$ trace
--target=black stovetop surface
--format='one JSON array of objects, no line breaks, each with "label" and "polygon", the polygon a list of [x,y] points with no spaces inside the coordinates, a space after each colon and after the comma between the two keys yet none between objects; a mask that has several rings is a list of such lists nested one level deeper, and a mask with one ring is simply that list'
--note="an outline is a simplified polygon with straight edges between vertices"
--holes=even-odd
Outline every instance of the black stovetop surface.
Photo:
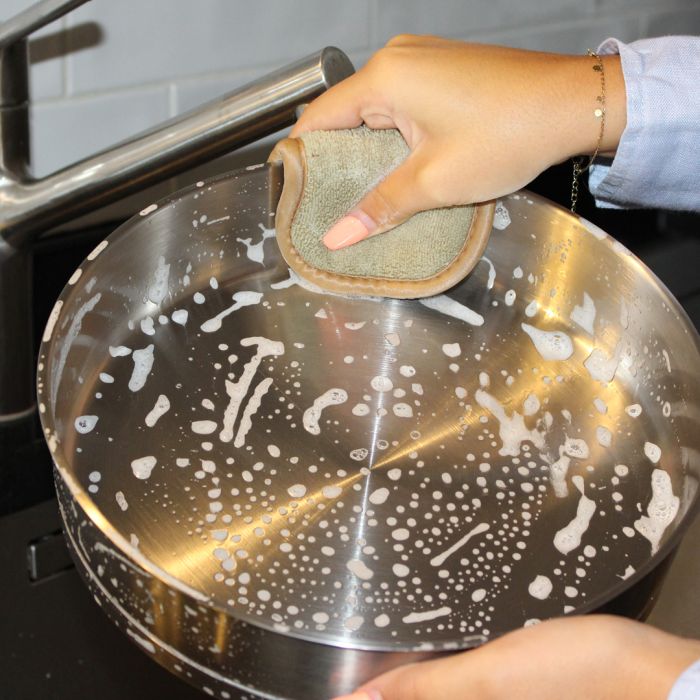
[{"label": "black stovetop surface", "polygon": [[[99,695],[100,700],[162,698],[185,700],[205,697],[154,663],[115,628],[92,599],[67,557],[60,533],[60,520],[53,490],[50,459],[36,419],[0,427],[0,629],[0,697],[15,700],[90,698]],[[652,211],[597,210],[586,193],[579,206],[580,213],[623,242],[655,272],[679,300],[695,324],[700,329],[700,217]],[[96,243],[115,228],[119,222],[66,237],[57,236],[37,245],[35,260],[35,326],[36,346],[54,301],[70,275]],[[566,206],[569,187],[568,166],[557,166],[536,180],[529,188]],[[28,565],[28,554],[34,553],[33,568]]]}]

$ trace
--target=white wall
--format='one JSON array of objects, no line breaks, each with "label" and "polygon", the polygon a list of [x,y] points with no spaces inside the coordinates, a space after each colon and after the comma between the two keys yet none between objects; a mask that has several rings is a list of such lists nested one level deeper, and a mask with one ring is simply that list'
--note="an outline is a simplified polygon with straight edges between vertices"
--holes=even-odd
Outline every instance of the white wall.
[{"label": "white wall", "polygon": [[[33,36],[31,80],[34,103],[32,117],[33,158],[35,174],[45,174],[240,85],[267,71],[330,44],[344,49],[358,67],[391,36],[401,32],[424,33],[579,54],[611,35],[625,40],[671,33],[700,34],[700,3],[696,0],[254,0],[93,0]],[[31,4],[32,0],[1,0],[0,20]],[[256,149],[247,159],[264,159],[264,149]]]}]

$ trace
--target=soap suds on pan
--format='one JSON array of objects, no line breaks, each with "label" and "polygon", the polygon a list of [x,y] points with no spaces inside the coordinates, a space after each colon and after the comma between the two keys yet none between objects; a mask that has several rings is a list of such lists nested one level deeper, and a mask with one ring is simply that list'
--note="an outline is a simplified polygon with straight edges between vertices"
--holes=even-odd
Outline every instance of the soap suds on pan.
[{"label": "soap suds on pan", "polygon": [[338,388],[332,388],[313,401],[313,405],[306,410],[303,415],[303,427],[310,433],[314,435],[320,434],[321,430],[319,423],[323,410],[330,406],[340,405],[346,402],[348,398],[348,394],[345,390]]},{"label": "soap suds on pan", "polygon": [[484,323],[484,317],[466,306],[445,295],[440,295],[432,297],[425,298],[418,300],[422,305],[430,309],[462,321],[474,326],[482,326]]},{"label": "soap suds on pan", "polygon": [[666,471],[659,469],[654,469],[651,476],[652,497],[647,507],[647,515],[642,516],[634,522],[635,529],[650,542],[652,555],[658,550],[661,539],[665,530],[677,517],[681,499],[673,494],[671,479]]},{"label": "soap suds on pan", "polygon": [[[58,431],[50,436],[55,454],[75,448],[76,460],[86,465],[99,442],[107,454],[119,445],[121,457],[84,470],[84,488],[109,517],[133,518],[124,538],[149,553],[160,524],[136,525],[153,502],[202,549],[201,571],[215,600],[243,618],[259,619],[280,632],[344,634],[348,640],[372,643],[386,635],[437,648],[446,640],[485,639],[504,630],[500,606],[509,590],[523,601],[522,619],[510,620],[517,626],[575,609],[613,578],[615,583],[644,563],[637,550],[655,551],[680,509],[668,475],[645,480],[640,498],[638,477],[675,458],[672,443],[652,428],[670,415],[671,390],[651,384],[647,369],[626,339],[619,341],[618,303],[611,314],[596,276],[570,296],[539,268],[536,276],[493,252],[466,295],[458,288],[433,300],[372,303],[310,291],[262,256],[266,228],[226,240],[201,259],[188,248],[151,268],[135,303],[102,346],[98,373],[70,376],[86,399],[70,418],[68,439]],[[169,265],[167,290],[156,310],[144,289],[155,284]],[[258,277],[230,278],[224,265],[227,252]],[[227,226],[203,231],[207,211],[191,213],[200,226],[195,236],[217,237]],[[650,337],[645,359],[663,360],[661,346]],[[204,630],[204,611],[189,607],[188,616]],[[550,564],[529,566],[540,544]],[[629,371],[639,388],[635,394],[623,389]],[[63,335],[71,319],[59,315],[55,327]],[[631,305],[630,325],[633,329],[639,310]],[[122,423],[109,416],[117,405]],[[178,359],[176,376],[165,375]],[[571,245],[555,254],[574,255]],[[498,315],[511,319],[504,330]]]},{"label": "soap suds on pan", "polygon": [[223,426],[219,436],[222,442],[230,442],[234,438],[233,430],[240,407],[249,389],[250,385],[263,358],[270,356],[279,356],[284,354],[284,344],[278,341],[274,341],[261,337],[243,338],[239,343],[244,347],[257,346],[257,352],[245,366],[239,379],[235,383],[226,379],[226,391],[229,397],[229,403],[226,409],[223,420]]},{"label": "soap suds on pan", "polygon": [[545,331],[534,327],[528,324],[522,323],[521,327],[530,337],[536,349],[544,360],[552,360],[561,361],[568,360],[573,353],[573,344],[570,337],[565,333],[561,331]]},{"label": "soap suds on pan", "polygon": [[134,365],[131,377],[128,384],[128,388],[133,392],[139,392],[145,385],[148,377],[152,369],[154,361],[154,345],[150,344],[144,348],[133,351],[132,356]]}]

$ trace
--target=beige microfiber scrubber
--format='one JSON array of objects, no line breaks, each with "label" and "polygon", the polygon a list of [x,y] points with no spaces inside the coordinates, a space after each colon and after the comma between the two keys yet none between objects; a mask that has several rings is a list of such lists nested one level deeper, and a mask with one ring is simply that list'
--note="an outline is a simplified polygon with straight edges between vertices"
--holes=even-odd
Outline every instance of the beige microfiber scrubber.
[{"label": "beige microfiber scrubber", "polygon": [[270,155],[269,161],[282,161],[284,166],[284,184],[276,215],[277,242],[287,263],[298,275],[324,289],[341,294],[374,295],[398,298],[417,298],[438,294],[458,283],[474,268],[485,247],[493,223],[494,203],[436,209],[419,213],[389,232],[369,238],[345,249],[330,252],[321,241],[324,233],[409,154],[409,148],[397,130],[375,130],[361,127],[349,130],[310,132],[297,139],[284,139],[277,144]]}]

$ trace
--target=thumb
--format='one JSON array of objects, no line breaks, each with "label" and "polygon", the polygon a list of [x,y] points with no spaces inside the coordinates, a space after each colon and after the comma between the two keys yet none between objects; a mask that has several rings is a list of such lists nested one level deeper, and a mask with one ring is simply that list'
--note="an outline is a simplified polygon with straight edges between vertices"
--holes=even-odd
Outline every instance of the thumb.
[{"label": "thumb", "polygon": [[431,700],[435,698],[449,698],[459,700],[483,697],[487,696],[484,679],[493,675],[494,671],[484,658],[483,647],[441,658],[410,663],[391,670],[364,684],[352,694],[334,698],[334,700]]},{"label": "thumb", "polygon": [[443,697],[436,686],[431,687],[425,682],[426,676],[422,670],[432,662],[421,662],[423,663],[405,665],[385,673],[366,684],[351,694],[334,698],[333,700],[431,700],[436,697]]},{"label": "thumb", "polygon": [[436,206],[420,188],[421,172],[425,164],[425,156],[416,149],[362,199],[351,211],[333,225],[323,237],[323,243],[331,250],[337,250],[354,244],[366,238],[388,231],[406,220],[419,211]]}]

